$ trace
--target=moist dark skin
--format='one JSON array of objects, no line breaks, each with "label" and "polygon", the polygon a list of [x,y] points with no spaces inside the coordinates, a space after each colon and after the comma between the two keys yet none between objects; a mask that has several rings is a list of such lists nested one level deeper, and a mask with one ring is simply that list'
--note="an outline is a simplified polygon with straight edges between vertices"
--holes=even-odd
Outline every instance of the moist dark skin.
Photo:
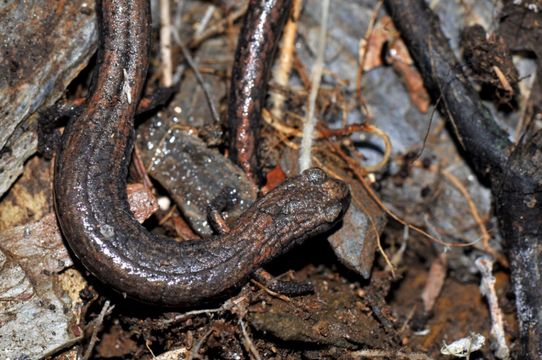
[{"label": "moist dark skin", "polygon": [[260,181],[259,167],[257,157],[257,148],[261,119],[261,110],[265,102],[266,88],[274,54],[291,6],[291,0],[250,0],[240,37],[237,46],[231,82],[228,115],[228,124],[230,131],[230,155],[232,160],[237,163],[249,178],[256,183]]},{"label": "moist dark skin", "polygon": [[229,233],[207,239],[178,243],[173,240],[151,234],[134,219],[128,207],[126,192],[127,169],[133,147],[133,117],[143,85],[148,65],[149,32],[149,10],[147,1],[116,0],[99,2],[101,37],[100,66],[95,87],[87,106],[80,116],[70,121],[64,132],[61,150],[57,158],[54,183],[56,212],[61,228],[70,247],[81,262],[93,275],[119,292],[143,302],[172,307],[191,305],[216,296],[241,283],[257,268],[293,245],[329,229],[341,219],[349,204],[350,197],[348,188],[343,182],[330,178],[321,169],[310,169],[290,179],[258,201],[242,215]]}]

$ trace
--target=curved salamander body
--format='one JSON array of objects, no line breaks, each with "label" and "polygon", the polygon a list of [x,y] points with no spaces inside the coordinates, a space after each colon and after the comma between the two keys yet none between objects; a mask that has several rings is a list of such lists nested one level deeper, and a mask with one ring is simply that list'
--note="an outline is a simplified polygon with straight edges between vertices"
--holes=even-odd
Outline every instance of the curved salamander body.
[{"label": "curved salamander body", "polygon": [[101,63],[95,88],[85,111],[66,126],[61,151],[57,158],[55,174],[55,202],[58,219],[69,246],[87,269],[99,279],[120,292],[144,302],[167,306],[189,305],[217,295],[238,284],[264,263],[290,246],[316,234],[327,230],[341,218],[349,203],[349,192],[345,184],[329,177],[320,169],[311,169],[289,180],[258,201],[240,217],[233,229],[227,234],[199,241],[178,242],[151,234],[135,220],[129,210],[126,195],[126,175],[132,149],[133,116],[143,85],[148,63],[149,25],[148,3],[144,1],[115,0],[102,2],[102,48],[100,52]]},{"label": "curved salamander body", "polygon": [[257,154],[257,145],[260,131],[261,111],[265,101],[267,82],[272,64],[273,56],[276,48],[291,6],[292,0],[250,0],[237,46],[231,82],[228,111],[228,122],[230,134],[230,156],[254,182],[259,181]]}]

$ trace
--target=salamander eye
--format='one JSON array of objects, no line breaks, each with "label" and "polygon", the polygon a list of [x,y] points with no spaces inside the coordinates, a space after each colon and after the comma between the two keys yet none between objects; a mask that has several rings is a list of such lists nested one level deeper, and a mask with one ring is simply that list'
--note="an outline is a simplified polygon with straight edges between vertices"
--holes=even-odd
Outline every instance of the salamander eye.
[{"label": "salamander eye", "polygon": [[318,168],[310,168],[312,169],[305,170],[303,173],[307,178],[311,184],[318,185],[324,183],[327,178],[327,177],[326,173],[322,170]]}]

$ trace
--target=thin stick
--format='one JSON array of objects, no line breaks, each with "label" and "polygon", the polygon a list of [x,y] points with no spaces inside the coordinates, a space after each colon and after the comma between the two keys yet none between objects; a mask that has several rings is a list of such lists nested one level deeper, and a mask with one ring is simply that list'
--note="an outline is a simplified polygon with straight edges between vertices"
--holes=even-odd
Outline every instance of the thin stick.
[{"label": "thin stick", "polygon": [[201,74],[198,69],[197,65],[191,55],[188,49],[180,41],[179,45],[182,51],[184,57],[186,61],[189,66],[194,72],[195,77],[202,88],[203,92],[209,107],[212,116],[215,123],[218,124],[220,123],[220,118],[215,106],[214,102],[206,86],[206,84]]},{"label": "thin stick", "polygon": [[174,318],[166,320],[162,323],[167,324],[174,323],[181,320],[194,315],[205,314],[209,315],[214,313],[226,311],[231,311],[235,307],[242,302],[246,300],[246,296],[240,294],[238,297],[230,299],[224,303],[221,307],[217,308],[209,309],[195,310],[180,314],[176,315]]},{"label": "thin stick", "polygon": [[205,314],[209,315],[210,314],[220,312],[227,310],[223,307],[220,308],[210,309],[197,310],[191,311],[181,314],[176,315],[175,317],[164,321],[163,323],[165,324],[169,324],[177,322],[194,315]]},{"label": "thin stick", "polygon": [[256,360],[261,360],[261,358],[257,350],[249,336],[247,331],[243,320],[239,318],[239,321],[244,339],[243,343],[248,349],[252,355]]},{"label": "thin stick", "polygon": [[266,292],[270,295],[274,297],[278,298],[286,302],[291,302],[291,299],[288,297],[282,294],[276,292],[266,287],[266,286],[254,279],[251,279],[251,282],[257,286],[262,290]]},{"label": "thin stick", "polygon": [[[302,4],[302,0],[294,0],[292,4],[291,16],[285,26],[284,29],[280,46],[280,52],[278,62],[278,64],[273,73],[273,77],[276,83],[281,86],[287,87],[293,63],[293,55],[295,51],[295,43],[297,31],[297,22],[300,16]],[[273,92],[270,99],[272,106],[272,113],[276,118],[281,118],[283,105],[286,98],[283,94],[277,92]]]},{"label": "thin stick", "polygon": [[442,173],[451,184],[462,194],[466,201],[473,218],[479,228],[481,234],[481,238],[484,251],[496,258],[503,266],[508,267],[508,263],[507,259],[496,251],[490,246],[489,241],[491,237],[484,222],[481,217],[475,204],[472,198],[468,192],[466,188],[457,177],[447,170],[444,170]]},{"label": "thin stick", "polygon": [[486,251],[491,253],[489,244],[489,241],[491,237],[483,221],[473,200],[465,186],[461,182],[457,177],[448,170],[444,170],[442,173],[458,191],[462,194],[466,201],[468,205],[470,211],[474,219],[480,230],[483,244]]},{"label": "thin stick", "polygon": [[201,35],[207,26],[213,15],[216,9],[215,5],[210,5],[207,9],[204,15],[199,23],[198,27],[194,33],[194,37],[197,37]]},{"label": "thin stick", "polygon": [[495,352],[495,356],[500,359],[510,359],[510,351],[507,345],[503,323],[503,315],[499,305],[497,294],[495,288],[495,278],[492,273],[493,261],[485,257],[481,257],[475,260],[475,265],[482,274],[482,278],[480,288],[481,292],[487,299],[489,305],[492,325],[491,330],[491,334],[494,343],[493,346]]},{"label": "thin stick", "polygon": [[199,354],[198,353],[201,347],[209,335],[212,333],[213,329],[211,328],[206,332],[200,340],[196,343],[192,349],[192,350],[188,359],[191,360],[196,358],[200,358]]},{"label": "thin stick", "polygon": [[108,299],[104,304],[104,305],[98,317],[94,321],[94,327],[89,344],[82,359],[84,360],[88,360],[91,355],[95,345],[98,338],[97,335],[103,323],[105,316],[109,314],[114,307],[114,305],[110,307],[110,302]]},{"label": "thin stick", "polygon": [[366,33],[364,37],[360,42],[359,51],[359,62],[357,74],[356,79],[356,93],[362,112],[366,115],[370,115],[366,102],[362,94],[362,81],[364,72],[364,68],[367,56],[368,51],[369,40],[372,34],[379,13],[382,6],[382,0],[380,0],[375,6],[372,12],[371,16]]},{"label": "thin stick", "polygon": [[366,349],[350,353],[354,359],[369,358],[393,358],[398,359],[421,360],[428,360],[432,359],[432,358],[422,353],[407,353],[399,351],[388,350],[370,349]]},{"label": "thin stick", "polygon": [[314,116],[316,99],[320,85],[324,60],[328,17],[329,12],[330,0],[322,0],[322,18],[319,37],[319,44],[316,61],[313,66],[312,72],[311,87],[308,104],[307,106],[308,110],[304,125],[299,164],[300,170],[301,171],[308,169],[311,165],[311,153],[313,140],[313,136],[316,120]]},{"label": "thin stick", "polygon": [[196,36],[189,42],[188,46],[191,50],[197,47],[202,43],[209,38],[220,33],[224,32],[228,24],[232,24],[244,15],[248,9],[249,1],[245,1],[242,7],[236,11],[232,13],[226,18],[221,20],[217,23],[210,26],[198,36]]},{"label": "thin stick", "polygon": [[172,77],[173,69],[171,47],[171,30],[170,7],[169,0],[160,0],[160,54],[162,65],[161,82],[164,87],[168,87],[172,85]]}]

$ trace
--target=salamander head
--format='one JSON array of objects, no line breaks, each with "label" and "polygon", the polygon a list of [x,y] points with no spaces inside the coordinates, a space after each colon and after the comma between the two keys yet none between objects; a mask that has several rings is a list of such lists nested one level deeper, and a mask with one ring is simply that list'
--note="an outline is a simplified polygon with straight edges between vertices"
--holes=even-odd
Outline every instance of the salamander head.
[{"label": "salamander head", "polygon": [[350,193],[347,185],[342,181],[332,178],[319,168],[311,168],[296,176],[289,179],[283,184],[269,193],[259,207],[261,211],[268,213],[275,219],[276,231],[284,236],[281,242],[301,240],[328,230],[342,218],[350,203]]}]

